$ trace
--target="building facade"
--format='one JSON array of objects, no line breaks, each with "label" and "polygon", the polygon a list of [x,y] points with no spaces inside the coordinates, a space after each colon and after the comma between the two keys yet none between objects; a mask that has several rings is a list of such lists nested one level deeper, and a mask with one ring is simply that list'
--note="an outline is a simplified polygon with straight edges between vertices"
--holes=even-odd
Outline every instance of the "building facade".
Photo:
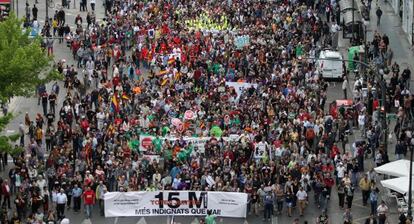
[{"label": "building facade", "polygon": [[414,44],[413,39],[413,29],[414,23],[413,25],[414,10],[413,6],[414,6],[413,0],[391,0],[391,2],[390,3],[393,9],[394,13],[400,17],[401,25],[404,32],[405,32],[408,39],[411,44]]}]

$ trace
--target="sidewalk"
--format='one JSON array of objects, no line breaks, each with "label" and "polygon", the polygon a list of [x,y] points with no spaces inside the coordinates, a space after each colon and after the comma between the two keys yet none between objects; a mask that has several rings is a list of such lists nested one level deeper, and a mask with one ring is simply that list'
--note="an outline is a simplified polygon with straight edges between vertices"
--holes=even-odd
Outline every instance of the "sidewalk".
[{"label": "sidewalk", "polygon": [[[6,133],[16,133],[19,125],[24,119],[25,114],[27,111],[32,119],[36,116],[37,113],[41,111],[41,106],[37,105],[37,97],[34,96],[29,98],[25,97],[16,97],[12,98],[9,104],[9,112],[13,113],[15,117],[7,126],[4,131]],[[65,14],[66,23],[70,26],[72,31],[75,27],[75,18],[78,14],[82,16],[83,20],[83,27],[87,26],[86,19],[87,12],[79,12],[79,0],[76,0],[76,8],[73,7],[73,0],[69,9],[65,9]],[[76,64],[76,62],[71,56],[71,52],[65,43],[60,44],[55,41],[54,48],[55,61],[58,61],[62,59],[66,60],[68,65]],[[38,20],[41,26],[43,26],[46,13],[46,1],[39,1],[36,5],[38,9]],[[96,19],[99,23],[104,17],[104,9],[102,5],[102,1],[97,1],[96,9],[95,11]],[[63,87],[63,81],[57,81],[61,88],[61,93],[58,98],[56,107],[60,108],[65,99],[66,91]],[[53,0],[56,4],[55,8],[48,8],[49,17],[53,17],[55,10],[57,10],[61,0]],[[25,8],[25,2],[21,1],[18,6],[20,18],[24,16]],[[53,83],[49,83],[46,85],[48,92],[49,92]],[[29,1],[30,9],[32,9],[34,0]]]},{"label": "sidewalk", "polygon": [[[413,73],[414,71],[414,55],[413,46],[411,46],[407,36],[403,30],[401,26],[401,22],[399,17],[394,12],[391,6],[387,3],[382,0],[378,0],[378,3],[383,13],[381,20],[381,24],[378,28],[377,23],[377,17],[375,13],[376,9],[375,3],[373,1],[370,16],[370,21],[368,21],[367,30],[367,38],[366,38],[368,42],[372,41],[375,31],[378,31],[381,35],[386,34],[389,38],[390,42],[390,46],[393,52],[393,62],[396,61],[400,66],[400,70],[404,69],[408,66]],[[350,45],[350,41],[347,39],[342,39],[341,33],[338,42],[338,47],[343,56],[347,58],[347,50]],[[361,6],[361,2],[357,0],[358,8]],[[414,80],[414,77],[411,78]]]},{"label": "sidewalk", "polygon": [[[386,34],[389,38],[390,42],[390,46],[393,52],[393,61],[396,61],[400,66],[400,70],[404,69],[408,66],[413,73],[414,71],[414,58],[413,47],[411,46],[407,36],[403,30],[401,26],[401,22],[399,16],[395,14],[391,6],[388,2],[386,3],[382,0],[378,0],[378,4],[383,12],[381,19],[381,25],[377,28],[377,17],[375,13],[376,9],[377,9],[373,1],[372,8],[370,14],[370,20],[367,26],[367,41],[371,41],[373,39],[373,35],[376,30],[381,34]],[[360,4],[360,2],[357,3]]]}]

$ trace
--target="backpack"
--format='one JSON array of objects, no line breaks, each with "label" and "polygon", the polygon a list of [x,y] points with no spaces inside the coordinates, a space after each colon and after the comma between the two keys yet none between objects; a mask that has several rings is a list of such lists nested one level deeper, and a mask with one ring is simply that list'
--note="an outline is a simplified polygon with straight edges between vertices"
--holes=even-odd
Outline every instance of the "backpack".
[{"label": "backpack", "polygon": [[41,140],[42,138],[43,132],[42,134],[42,129],[41,128],[37,128],[36,131],[36,138],[37,140]]},{"label": "backpack", "polygon": [[309,140],[313,140],[315,137],[315,133],[313,128],[307,128],[306,133],[306,139]]},{"label": "backpack", "polygon": [[273,204],[273,201],[272,196],[268,195],[265,197],[265,204],[269,205]]}]

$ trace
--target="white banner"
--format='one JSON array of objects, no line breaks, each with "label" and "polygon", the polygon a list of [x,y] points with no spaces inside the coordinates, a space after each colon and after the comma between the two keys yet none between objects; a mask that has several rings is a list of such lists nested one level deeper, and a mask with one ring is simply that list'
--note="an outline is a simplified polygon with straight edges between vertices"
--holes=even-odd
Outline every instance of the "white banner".
[{"label": "white banner", "polygon": [[119,217],[142,216],[168,216],[172,215],[179,216],[207,216],[207,210],[211,210],[214,215],[222,217],[229,217],[242,218],[246,217],[247,201],[247,193],[225,192],[212,192],[190,191],[163,191],[145,192],[141,191],[139,192],[109,192],[105,194],[105,217]]},{"label": "white banner", "polygon": [[226,82],[225,85],[234,88],[237,94],[237,100],[239,99],[244,89],[247,89],[253,86],[255,88],[257,88],[257,84],[248,83],[238,82]]},{"label": "white banner", "polygon": [[235,38],[234,42],[236,47],[238,48],[236,49],[240,49],[242,48],[249,45],[250,43],[250,37],[247,35],[242,35],[244,36],[239,36],[235,37]]},{"label": "white banner", "polygon": [[260,143],[256,143],[255,145],[254,158],[259,159],[264,158],[267,152],[266,148],[267,149],[268,148],[267,143],[263,142],[258,142]]}]

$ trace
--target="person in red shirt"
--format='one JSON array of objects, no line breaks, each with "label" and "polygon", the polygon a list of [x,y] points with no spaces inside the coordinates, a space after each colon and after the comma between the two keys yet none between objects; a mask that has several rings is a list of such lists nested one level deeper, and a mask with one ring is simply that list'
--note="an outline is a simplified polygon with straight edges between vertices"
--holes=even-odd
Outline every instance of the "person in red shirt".
[{"label": "person in red shirt", "polygon": [[91,218],[91,214],[93,206],[95,203],[95,193],[91,188],[90,186],[87,186],[87,188],[85,192],[84,191],[83,196],[86,213],[87,218]]},{"label": "person in red shirt", "polygon": [[8,180],[6,178],[3,183],[1,187],[1,192],[3,196],[3,202],[2,206],[5,207],[7,201],[7,203],[8,209],[12,209],[11,208],[10,202],[11,190]]},{"label": "person in red shirt", "polygon": [[334,166],[329,162],[325,163],[327,164],[322,165],[322,171],[325,173],[332,173],[334,170]]},{"label": "person in red shirt", "polygon": [[330,157],[331,159],[335,159],[336,155],[340,154],[340,151],[337,145],[334,144],[332,147],[331,151],[330,152]]},{"label": "person in red shirt", "polygon": [[[325,176],[324,180],[324,184],[328,191],[328,196],[330,196],[332,187],[335,183],[335,182],[330,173],[326,173]],[[328,201],[329,199],[331,197],[328,197]]]},{"label": "person in red shirt", "polygon": [[228,158],[232,161],[234,161],[235,158],[234,155],[233,151],[232,151],[229,149],[225,151],[223,155],[224,158]]},{"label": "person in red shirt", "polygon": [[89,124],[88,120],[84,117],[82,117],[81,124],[82,131],[86,136],[87,131],[88,133]]}]

